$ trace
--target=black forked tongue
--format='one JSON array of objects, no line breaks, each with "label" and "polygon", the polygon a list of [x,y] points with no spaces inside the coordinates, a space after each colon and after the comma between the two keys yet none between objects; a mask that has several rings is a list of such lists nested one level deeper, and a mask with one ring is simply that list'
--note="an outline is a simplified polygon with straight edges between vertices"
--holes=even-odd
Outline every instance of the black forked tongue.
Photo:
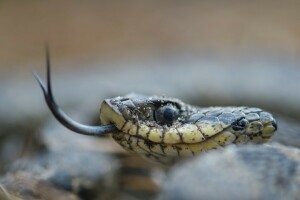
[{"label": "black forked tongue", "polygon": [[45,99],[48,106],[52,113],[59,122],[66,127],[71,130],[78,133],[86,135],[103,135],[105,134],[114,132],[118,130],[114,125],[91,126],[81,124],[73,120],[67,115],[63,112],[63,111],[56,103],[53,96],[52,91],[51,84],[50,63],[50,58],[48,49],[46,46],[46,55],[47,77],[47,85],[44,84],[44,83],[36,72],[32,72],[38,82],[44,94]]}]

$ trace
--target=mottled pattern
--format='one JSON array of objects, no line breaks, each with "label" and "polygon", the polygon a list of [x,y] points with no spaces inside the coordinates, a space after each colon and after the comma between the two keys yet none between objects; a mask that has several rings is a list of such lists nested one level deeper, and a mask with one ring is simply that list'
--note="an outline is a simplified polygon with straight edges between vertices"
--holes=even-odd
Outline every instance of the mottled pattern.
[{"label": "mottled pattern", "polygon": [[[272,115],[258,108],[244,107],[215,107],[201,108],[189,105],[184,103],[178,99],[154,96],[150,97],[132,94],[124,97],[119,97],[105,100],[101,106],[100,118],[102,124],[114,124],[120,131],[117,133],[113,134],[113,138],[123,147],[128,150],[145,156],[153,160],[168,164],[176,160],[180,157],[187,157],[214,149],[218,149],[230,144],[254,142],[252,143],[263,143],[269,140],[277,128],[276,122]],[[164,122],[164,117],[167,118]]]}]

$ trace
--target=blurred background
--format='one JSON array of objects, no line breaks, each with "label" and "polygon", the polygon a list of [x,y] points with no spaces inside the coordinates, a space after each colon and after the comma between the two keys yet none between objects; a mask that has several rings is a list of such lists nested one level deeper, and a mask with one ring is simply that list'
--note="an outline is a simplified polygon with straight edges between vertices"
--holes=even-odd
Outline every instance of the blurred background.
[{"label": "blurred background", "polygon": [[[286,108],[281,109],[282,102],[299,112],[298,80],[298,59],[300,52],[299,33],[300,29],[299,18],[300,3],[296,1],[211,1],[191,1],[187,3],[179,1],[139,1],[132,0],[126,1],[91,1],[84,3],[80,1],[31,1],[27,2],[15,1],[0,1],[0,79],[1,100],[0,111],[5,114],[6,118],[19,110],[15,117],[27,109],[32,114],[31,106],[23,106],[30,102],[39,107],[33,111],[39,112],[44,107],[38,87],[32,77],[31,71],[35,70],[44,76],[45,70],[45,44],[50,45],[54,82],[54,86],[59,102],[66,103],[70,101],[101,101],[109,96],[125,94],[132,91],[150,94],[161,94],[170,95],[199,104],[215,103],[228,104],[243,104],[247,103],[275,108],[285,112]],[[97,105],[87,105],[88,109],[97,109]],[[89,89],[80,94],[79,89]]]},{"label": "blurred background", "polygon": [[[88,124],[97,124],[100,104],[103,99],[135,92],[151,95],[165,95],[179,98],[189,103],[202,106],[217,105],[237,105],[258,106],[276,113],[280,116],[288,116],[296,121],[300,119],[299,95],[300,75],[299,59],[300,53],[300,2],[295,0],[249,1],[236,0],[222,1],[151,1],[139,0],[117,1],[55,1],[0,1],[0,143],[2,170],[16,159],[24,155],[24,149],[30,149],[29,153],[36,152],[35,143],[25,144],[31,138],[42,135],[43,144],[59,152],[64,144],[48,143],[53,136],[47,131],[41,131],[51,123],[51,131],[55,125],[70,135],[69,139],[73,138],[73,134],[61,127],[58,122],[54,121],[44,101],[41,90],[31,74],[32,70],[36,71],[45,78],[45,43],[50,46],[54,92],[59,105],[76,120]],[[108,145],[105,147],[113,149],[119,147]]]}]

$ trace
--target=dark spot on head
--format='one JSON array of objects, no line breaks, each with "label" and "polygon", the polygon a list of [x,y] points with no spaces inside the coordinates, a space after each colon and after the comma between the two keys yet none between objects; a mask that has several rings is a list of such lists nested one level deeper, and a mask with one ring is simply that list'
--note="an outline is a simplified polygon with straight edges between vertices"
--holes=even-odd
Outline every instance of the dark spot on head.
[{"label": "dark spot on head", "polygon": [[237,124],[242,127],[245,127],[248,123],[248,121],[246,119],[242,119],[238,121]]},{"label": "dark spot on head", "polygon": [[232,129],[235,131],[239,131],[245,129],[243,127],[235,125],[232,125]]}]

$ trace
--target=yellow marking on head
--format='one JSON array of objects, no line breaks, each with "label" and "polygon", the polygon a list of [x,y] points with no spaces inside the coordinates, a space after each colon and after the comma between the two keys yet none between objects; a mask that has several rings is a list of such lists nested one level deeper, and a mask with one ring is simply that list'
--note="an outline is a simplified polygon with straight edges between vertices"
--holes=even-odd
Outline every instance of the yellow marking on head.
[{"label": "yellow marking on head", "polygon": [[100,120],[101,124],[105,125],[108,124],[114,124],[120,131],[123,125],[124,125],[126,121],[123,116],[119,113],[120,112],[115,110],[106,102],[108,101],[103,101],[101,105],[100,112]]},{"label": "yellow marking on head", "polygon": [[201,144],[204,150],[205,149],[206,151],[214,149],[218,149],[223,148],[223,147],[219,145],[219,144],[212,140],[207,140],[201,143]]},{"label": "yellow marking on head", "polygon": [[173,157],[177,157],[178,155],[178,153],[174,145],[166,145],[164,148],[164,150],[165,154]]},{"label": "yellow marking on head", "polygon": [[149,132],[150,128],[147,126],[142,124],[139,126],[138,135],[139,135],[144,138],[147,138],[147,133]]},{"label": "yellow marking on head", "polygon": [[131,125],[130,129],[129,130],[129,134],[132,135],[137,135],[137,125],[133,125],[135,124]]},{"label": "yellow marking on head", "polygon": [[201,121],[196,123],[196,126],[198,126],[205,138],[206,137],[210,137],[222,131],[223,129],[223,128],[220,122],[218,121],[219,122],[202,121]]},{"label": "yellow marking on head", "polygon": [[256,143],[263,143],[263,138],[260,136],[256,136],[252,138],[254,139],[251,140],[251,142]]},{"label": "yellow marking on head", "polygon": [[200,153],[205,152],[205,151],[201,145],[202,144],[189,144],[189,147],[191,151],[195,154],[199,154]]},{"label": "yellow marking on head", "polygon": [[212,138],[212,140],[216,142],[220,145],[223,146],[233,143],[235,141],[236,137],[234,134],[229,131],[224,131],[217,134],[217,135]]},{"label": "yellow marking on head", "polygon": [[246,129],[246,133],[249,134],[256,134],[263,129],[263,126],[261,122],[257,121],[254,121],[250,123]]},{"label": "yellow marking on head", "polygon": [[266,125],[262,131],[262,135],[265,137],[269,137],[273,135],[275,130],[274,126],[270,125],[267,125],[267,127]]},{"label": "yellow marking on head", "polygon": [[192,149],[190,149],[188,144],[178,144],[174,145],[177,149],[179,153],[179,156],[184,156],[182,157],[187,156],[193,156],[193,154],[191,150]]},{"label": "yellow marking on head", "polygon": [[131,146],[134,150],[136,153],[141,154],[147,154],[151,151],[147,151],[149,150],[147,149],[142,148],[139,144],[141,143],[140,139],[133,137],[131,137]]},{"label": "yellow marking on head", "polygon": [[125,133],[129,133],[129,132],[133,125],[132,121],[127,121],[125,125],[125,127],[124,125],[121,131]]},{"label": "yellow marking on head", "polygon": [[176,129],[182,134],[183,142],[188,143],[195,143],[200,142],[205,140],[204,136],[201,133],[196,125],[190,124],[186,124]]},{"label": "yellow marking on head", "polygon": [[128,150],[130,149],[129,140],[129,138],[130,136],[126,134],[124,134],[122,138],[119,140],[116,141],[120,144],[120,145]]},{"label": "yellow marking on head", "polygon": [[169,129],[165,131],[164,138],[164,143],[169,144],[174,144],[182,142],[180,136],[178,132],[175,128],[169,128]]},{"label": "yellow marking on head", "polygon": [[239,135],[235,141],[233,142],[235,143],[244,144],[248,142],[249,142],[250,139],[249,136],[245,135]]},{"label": "yellow marking on head", "polygon": [[150,128],[150,131],[148,139],[154,142],[160,143],[162,140],[162,135],[163,129],[155,128]]}]

